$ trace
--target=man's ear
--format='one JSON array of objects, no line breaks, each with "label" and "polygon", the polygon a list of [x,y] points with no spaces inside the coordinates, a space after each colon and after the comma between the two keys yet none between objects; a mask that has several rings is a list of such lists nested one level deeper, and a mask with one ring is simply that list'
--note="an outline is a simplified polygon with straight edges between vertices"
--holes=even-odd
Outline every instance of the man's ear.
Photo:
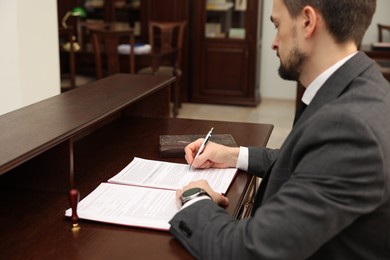
[{"label": "man's ear", "polygon": [[314,8],[310,6],[305,6],[302,11],[303,25],[303,26],[305,33],[305,37],[312,37],[318,25],[319,20],[318,22],[319,17],[318,14]]}]

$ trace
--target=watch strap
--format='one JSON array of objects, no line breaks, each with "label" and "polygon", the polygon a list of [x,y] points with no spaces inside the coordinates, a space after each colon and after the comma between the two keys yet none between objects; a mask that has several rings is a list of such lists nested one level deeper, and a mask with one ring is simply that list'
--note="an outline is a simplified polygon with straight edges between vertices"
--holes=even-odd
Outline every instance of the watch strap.
[{"label": "watch strap", "polygon": [[203,196],[200,196],[196,198],[192,199],[188,201],[183,205],[182,205],[181,209],[183,209],[192,205],[193,204],[199,202],[197,201],[208,200],[212,200],[209,196],[205,195],[201,195]]}]

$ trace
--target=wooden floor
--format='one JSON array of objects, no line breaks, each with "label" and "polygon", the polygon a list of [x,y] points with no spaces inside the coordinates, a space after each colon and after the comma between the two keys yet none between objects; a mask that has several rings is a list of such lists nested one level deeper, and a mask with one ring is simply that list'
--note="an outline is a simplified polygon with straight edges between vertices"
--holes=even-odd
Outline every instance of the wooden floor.
[{"label": "wooden floor", "polygon": [[263,99],[261,103],[256,107],[229,106],[223,105],[193,104],[195,103],[183,103],[179,113],[178,118],[203,119],[236,122],[265,123],[274,124],[274,130],[268,143],[268,147],[275,148],[279,148],[291,130],[295,111],[295,100],[287,100]]}]

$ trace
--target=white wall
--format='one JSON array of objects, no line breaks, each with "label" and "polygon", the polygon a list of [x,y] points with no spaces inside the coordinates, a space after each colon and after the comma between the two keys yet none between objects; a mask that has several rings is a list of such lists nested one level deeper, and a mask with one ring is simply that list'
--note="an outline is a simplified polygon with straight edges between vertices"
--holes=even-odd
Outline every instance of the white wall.
[{"label": "white wall", "polygon": [[[271,48],[272,41],[276,33],[274,27],[270,21],[270,17],[272,10],[272,0],[263,0],[263,31],[262,56],[260,93],[263,98],[290,99],[295,99],[296,91],[296,82],[281,80],[278,74],[279,61],[275,53]],[[372,24],[368,30],[362,44],[368,44],[377,41],[377,23],[390,24],[390,17],[389,13],[390,7],[390,0],[377,0],[377,10],[374,16]]]},{"label": "white wall", "polygon": [[291,99],[295,99],[296,91],[296,83],[291,81],[287,81],[280,78],[278,74],[278,70],[280,62],[276,55],[275,51],[271,50],[271,45],[274,38],[276,32],[274,27],[270,20],[270,17],[272,12],[272,8],[273,0],[263,0],[263,24],[262,22],[263,30],[263,36],[261,60],[260,87],[260,93],[263,99],[264,98]]},{"label": "white wall", "polygon": [[0,115],[36,102],[60,93],[59,55],[58,44],[57,8],[56,1],[50,0],[36,0],[32,1],[20,0],[0,0],[0,32],[2,33],[0,45]]},{"label": "white wall", "polygon": [[[377,0],[377,8],[371,25],[368,29],[364,39],[363,40],[363,44],[369,44],[377,41],[378,35],[377,24],[380,23],[388,25],[390,25],[390,1],[388,0]],[[390,41],[390,39],[387,34],[386,36],[387,36],[386,40]]]}]

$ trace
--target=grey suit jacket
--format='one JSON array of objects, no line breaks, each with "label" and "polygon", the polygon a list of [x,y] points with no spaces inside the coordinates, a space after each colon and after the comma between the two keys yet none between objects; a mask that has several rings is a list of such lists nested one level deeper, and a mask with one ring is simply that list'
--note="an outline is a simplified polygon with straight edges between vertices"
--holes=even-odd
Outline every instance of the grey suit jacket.
[{"label": "grey suit jacket", "polygon": [[293,128],[280,150],[273,150],[262,148],[249,148],[249,172],[264,178],[258,192],[252,217],[241,221],[234,220],[220,207],[209,200],[202,200],[182,210],[172,219],[170,232],[198,259],[390,259],[390,86],[369,58],[363,53],[358,53],[333,74],[319,91]]}]

